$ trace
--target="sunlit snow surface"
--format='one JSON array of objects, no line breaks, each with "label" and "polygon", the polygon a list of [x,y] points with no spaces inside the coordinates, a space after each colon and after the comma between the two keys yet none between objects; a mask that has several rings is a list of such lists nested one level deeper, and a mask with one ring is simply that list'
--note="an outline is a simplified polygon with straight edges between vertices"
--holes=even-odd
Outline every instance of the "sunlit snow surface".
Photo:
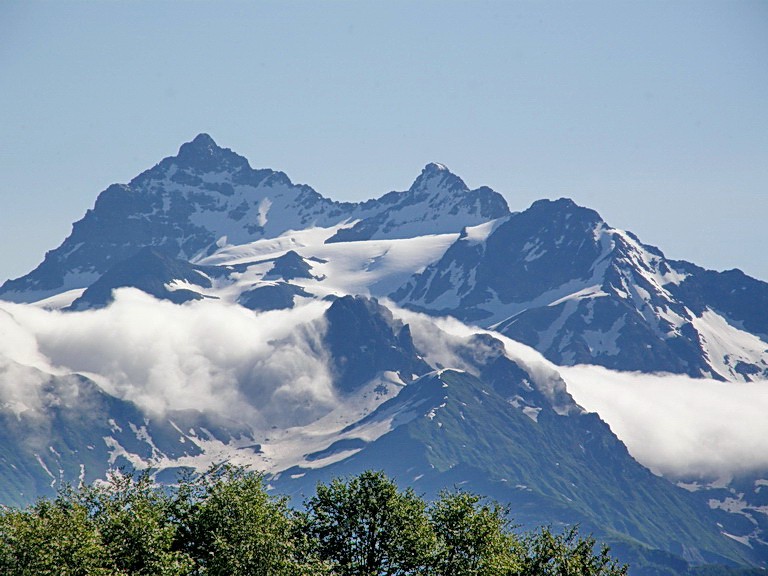
[{"label": "sunlit snow surface", "polygon": [[298,231],[291,231],[277,238],[260,240],[244,245],[223,248],[212,255],[195,262],[202,265],[249,265],[247,272],[238,276],[235,283],[228,285],[219,285],[217,295],[230,299],[259,280],[271,266],[269,261],[281,256],[292,250],[310,262],[314,279],[297,279],[292,282],[306,288],[311,293],[321,296],[332,294],[360,294],[383,296],[400,286],[415,272],[421,271],[430,263],[438,259],[457,238],[459,234],[428,235],[405,239],[375,240],[324,244],[324,242],[338,231],[339,226],[331,228],[316,228]]}]

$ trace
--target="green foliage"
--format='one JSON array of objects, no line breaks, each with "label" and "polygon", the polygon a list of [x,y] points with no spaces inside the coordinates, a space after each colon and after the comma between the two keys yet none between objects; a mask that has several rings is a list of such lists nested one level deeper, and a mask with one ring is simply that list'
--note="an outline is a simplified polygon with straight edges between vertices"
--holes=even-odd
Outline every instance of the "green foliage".
[{"label": "green foliage", "polygon": [[555,534],[549,528],[545,527],[525,538],[527,552],[523,559],[523,566],[519,576],[624,576],[627,572],[627,566],[621,565],[611,558],[607,546],[602,546],[597,554],[594,550],[597,541],[591,537],[581,537],[575,527],[561,534]]},{"label": "green foliage", "polygon": [[516,536],[511,533],[506,509],[494,502],[484,503],[482,497],[463,491],[441,493],[439,499],[429,506],[428,515],[437,539],[433,562],[436,572],[442,576],[493,576],[516,573],[520,566],[519,559],[522,553],[522,545]]},{"label": "green foliage", "polygon": [[190,572],[192,562],[188,555],[174,548],[174,543],[177,527],[171,516],[171,499],[167,493],[155,486],[147,473],[136,476],[120,473],[112,473],[105,484],[97,484],[72,493],[68,497],[86,507],[92,520],[98,531],[112,567],[119,573],[140,576],[181,576]]},{"label": "green foliage", "polygon": [[334,573],[343,576],[373,576],[380,575],[395,576],[419,573],[428,563],[434,544],[434,536],[426,515],[424,502],[410,490],[400,492],[394,482],[381,473],[368,471],[346,481],[335,479],[329,485],[318,484],[315,496],[306,501],[306,528],[319,558],[330,563]]},{"label": "green foliage", "polygon": [[620,576],[627,570],[611,559],[605,546],[596,554],[594,538],[580,538],[576,529],[556,535],[547,528],[521,538],[512,531],[505,507],[464,491],[444,492],[429,506],[410,489],[402,491],[382,473],[370,472],[320,485],[303,512],[292,511],[285,499],[268,495],[261,474],[221,465],[201,475],[181,478],[174,490],[155,485],[148,474],[111,474],[107,481],[77,489],[64,488],[54,500],[42,500],[24,510],[0,509],[0,574],[11,576],[404,576]]},{"label": "green foliage", "polygon": [[179,493],[179,503],[190,504],[176,507],[186,509],[181,521],[188,538],[183,544],[195,560],[200,573],[212,576],[257,576],[314,574],[320,572],[320,567],[302,558],[299,542],[294,537],[294,521],[285,499],[271,497],[266,492],[261,475],[230,467],[223,467],[213,470],[193,484],[186,484]]},{"label": "green foliage", "polygon": [[0,514],[0,573],[9,576],[107,576],[115,573],[108,566],[105,550],[100,541],[100,536],[85,507],[63,495],[53,501],[40,500],[27,511],[5,510]]}]

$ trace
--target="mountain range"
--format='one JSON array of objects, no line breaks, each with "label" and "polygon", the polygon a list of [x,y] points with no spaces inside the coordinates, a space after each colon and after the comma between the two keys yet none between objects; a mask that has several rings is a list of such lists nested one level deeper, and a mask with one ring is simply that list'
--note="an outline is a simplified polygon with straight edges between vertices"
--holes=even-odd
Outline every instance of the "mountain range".
[{"label": "mountain range", "polygon": [[246,159],[229,150],[218,147],[208,135],[202,134],[181,147],[177,156],[165,159],[125,185],[111,185],[99,195],[93,209],[73,225],[72,233],[58,248],[47,253],[43,262],[28,275],[6,282],[0,290],[0,295],[7,300],[26,301],[89,285],[116,263],[134,255],[138,248],[151,245],[175,258],[198,259],[225,246],[242,244],[258,238],[272,238],[291,230],[331,226],[346,222],[328,242],[408,237],[457,231],[466,225],[478,224],[509,213],[504,197],[487,188],[469,190],[461,180],[439,164],[428,164],[407,192],[390,192],[378,199],[360,203],[340,203],[324,198],[307,185],[296,185],[283,173],[267,169],[253,170]]},{"label": "mountain range", "polygon": [[487,187],[472,189],[441,164],[429,163],[409,188],[360,203],[337,203],[271,169],[252,169],[247,160],[202,134],[127,184],[108,186],[59,247],[50,251],[35,270],[0,286],[0,438],[0,503],[25,504],[68,481],[94,481],[116,466],[152,467],[159,481],[172,481],[175,472],[224,460],[264,469],[274,490],[300,500],[319,481],[372,468],[385,470],[401,482],[429,495],[456,484],[510,503],[514,520],[525,526],[580,524],[608,542],[637,574],[694,573],[697,565],[768,566],[768,470],[758,468],[727,478],[662,478],[637,461],[599,415],[588,412],[571,396],[562,366],[593,365],[621,372],[675,374],[737,386],[768,379],[768,284],[737,271],[716,272],[671,259],[630,233],[610,227],[595,211],[565,199],[538,201],[523,211],[511,213],[504,197]]}]

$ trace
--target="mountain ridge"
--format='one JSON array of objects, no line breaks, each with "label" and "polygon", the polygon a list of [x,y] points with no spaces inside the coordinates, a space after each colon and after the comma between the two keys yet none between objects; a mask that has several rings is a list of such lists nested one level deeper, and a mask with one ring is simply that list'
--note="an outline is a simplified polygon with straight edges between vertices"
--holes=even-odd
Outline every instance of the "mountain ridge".
[{"label": "mountain ridge", "polygon": [[[634,234],[610,227],[594,210],[578,206],[569,199],[535,201],[529,209],[509,215],[485,238],[476,240],[463,235],[436,261],[391,296],[397,303],[433,314],[447,314],[485,325],[536,348],[556,363],[567,365],[586,363],[626,370],[663,371],[723,379],[765,378],[768,374],[768,349],[759,339],[768,329],[765,314],[750,314],[756,302],[768,302],[768,284],[737,272],[725,273],[710,272],[685,262],[667,260],[658,248],[642,244]],[[747,298],[732,295],[743,286]],[[729,332],[733,342],[743,342],[728,347]]]},{"label": "mountain ridge", "polygon": [[[427,194],[423,186],[401,193],[390,193],[379,199],[358,203],[338,202],[325,198],[307,185],[296,185],[283,173],[268,169],[252,169],[247,160],[228,149],[219,147],[208,134],[202,134],[182,146],[176,156],[166,158],[125,184],[113,184],[99,194],[93,208],[74,224],[71,233],[58,248],[49,251],[40,265],[27,275],[6,281],[0,288],[0,296],[6,300],[33,301],[70,289],[86,287],[106,271],[112,262],[128,258],[144,246],[155,246],[175,258],[193,260],[228,244],[240,244],[263,237],[273,237],[292,229],[349,224],[351,236],[373,238],[407,237],[426,220],[433,233],[451,232],[509,212],[506,202],[500,195],[487,188],[469,191],[465,185],[457,187],[458,177],[426,178],[422,183],[432,183]],[[446,178],[451,182],[447,189],[441,186]],[[425,168],[421,178],[434,170]]]}]

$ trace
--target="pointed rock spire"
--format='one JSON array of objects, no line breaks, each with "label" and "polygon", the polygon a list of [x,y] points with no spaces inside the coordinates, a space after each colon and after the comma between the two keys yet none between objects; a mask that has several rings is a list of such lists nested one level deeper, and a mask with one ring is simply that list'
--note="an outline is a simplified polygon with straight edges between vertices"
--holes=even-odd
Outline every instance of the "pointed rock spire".
[{"label": "pointed rock spire", "polygon": [[426,165],[423,169],[420,175],[414,182],[410,188],[410,191],[422,190],[431,187],[438,187],[452,190],[455,189],[468,189],[463,180],[454,174],[443,164],[433,162]]},{"label": "pointed rock spire", "polygon": [[248,166],[247,160],[229,149],[218,146],[211,136],[206,133],[200,133],[193,140],[182,145],[175,160],[178,165],[185,167],[191,167],[205,172],[218,170],[225,168]]},{"label": "pointed rock spire", "polygon": [[216,143],[211,136],[206,133],[200,133],[191,141],[181,145],[178,156],[181,157],[197,154],[214,154],[216,151],[221,149]]}]

